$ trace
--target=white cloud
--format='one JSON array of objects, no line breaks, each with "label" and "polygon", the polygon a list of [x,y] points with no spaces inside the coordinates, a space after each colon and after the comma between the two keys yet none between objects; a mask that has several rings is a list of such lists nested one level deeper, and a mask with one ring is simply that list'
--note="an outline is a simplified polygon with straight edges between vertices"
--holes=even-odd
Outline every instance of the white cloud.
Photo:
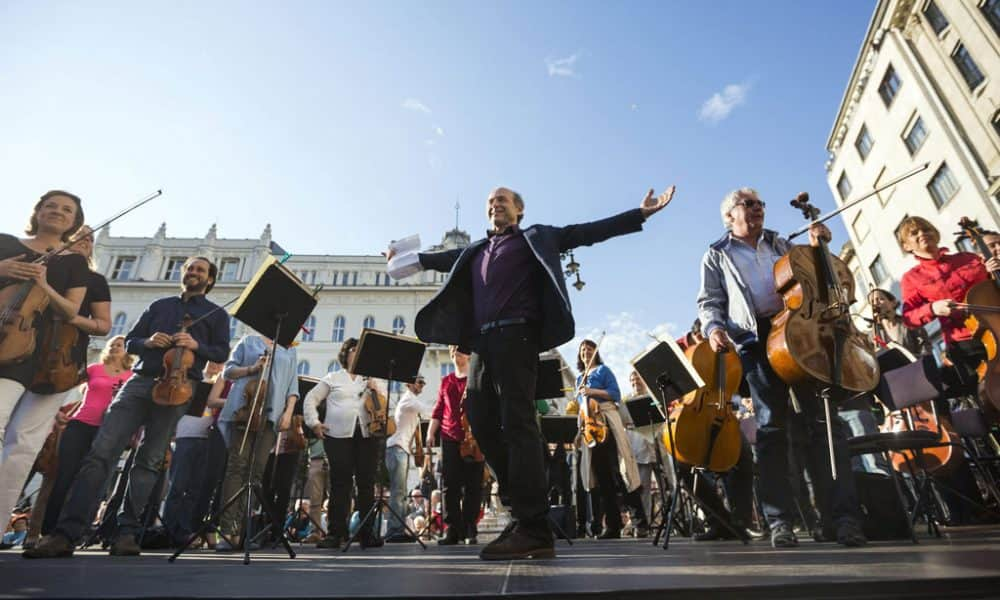
[{"label": "white cloud", "polygon": [[575,70],[575,64],[581,53],[575,53],[567,57],[555,59],[547,58],[546,63],[548,74],[551,77],[557,76],[562,77],[577,77]]},{"label": "white cloud", "polygon": [[401,105],[404,109],[420,112],[427,114],[431,114],[431,110],[422,102],[418,99],[414,98],[406,98]]},{"label": "white cloud", "polygon": [[632,111],[636,111],[639,109],[639,105],[635,103],[634,103],[630,105],[631,112]]},{"label": "white cloud", "polygon": [[558,348],[564,359],[573,368],[575,378],[576,353],[580,343],[584,339],[599,340],[602,331],[606,333],[598,348],[602,358],[615,375],[623,395],[629,392],[628,376],[632,368],[630,361],[654,341],[648,334],[658,337],[663,334],[676,338],[677,324],[668,322],[662,322],[649,329],[644,326],[629,311],[616,314],[607,315],[602,323],[578,328],[576,337]]},{"label": "white cloud", "polygon": [[736,107],[745,103],[750,87],[749,83],[729,84],[720,92],[714,94],[704,102],[699,112],[699,119],[711,123],[716,123],[725,119]]},{"label": "white cloud", "polygon": [[435,127],[435,133],[440,137],[444,137],[444,130],[440,126],[436,126],[438,127]]},{"label": "white cloud", "polygon": [[433,139],[426,139],[424,143],[428,146],[431,146],[435,145],[435,140]]}]

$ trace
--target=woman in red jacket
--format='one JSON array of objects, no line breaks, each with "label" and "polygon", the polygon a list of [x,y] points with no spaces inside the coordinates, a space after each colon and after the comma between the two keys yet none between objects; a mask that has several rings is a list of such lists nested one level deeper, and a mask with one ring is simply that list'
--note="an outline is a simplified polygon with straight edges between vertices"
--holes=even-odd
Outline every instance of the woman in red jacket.
[{"label": "woman in red jacket", "polygon": [[930,222],[920,217],[909,217],[900,225],[897,235],[904,250],[913,254],[918,264],[904,274],[901,281],[903,303],[902,316],[904,324],[911,328],[921,327],[935,319],[939,321],[950,361],[954,364],[957,377],[963,386],[973,384],[976,380],[975,367],[987,357],[982,343],[972,337],[964,322],[967,314],[952,307],[954,302],[964,302],[966,294],[971,287],[989,277],[982,258],[975,254],[964,252],[949,253],[947,249],[939,247],[940,233]]}]

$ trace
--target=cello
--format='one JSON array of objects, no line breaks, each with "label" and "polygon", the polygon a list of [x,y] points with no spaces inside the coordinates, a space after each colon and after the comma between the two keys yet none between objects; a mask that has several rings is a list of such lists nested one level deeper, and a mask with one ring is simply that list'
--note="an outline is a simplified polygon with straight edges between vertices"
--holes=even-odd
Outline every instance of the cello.
[{"label": "cello", "polygon": [[718,473],[726,472],[733,468],[739,459],[741,451],[741,434],[739,425],[730,400],[737,391],[742,377],[742,370],[738,356],[731,347],[725,352],[714,352],[706,339],[686,349],[685,355],[705,382],[705,386],[688,393],[672,410],[669,419],[670,432],[664,430],[661,435],[664,445],[679,462]]},{"label": "cello", "polygon": [[[979,396],[995,413],[1000,410],[1000,356],[998,356],[998,341],[1000,334],[1000,271],[992,271],[988,280],[977,283],[967,291],[964,303],[952,303],[953,308],[967,311],[969,315],[965,322],[966,326],[973,335],[973,339],[977,339],[986,347],[987,358],[977,369],[979,380]],[[984,234],[976,221],[963,217],[959,224],[962,229],[962,234],[972,241],[982,256],[986,258],[992,257],[992,253],[984,240]]]}]

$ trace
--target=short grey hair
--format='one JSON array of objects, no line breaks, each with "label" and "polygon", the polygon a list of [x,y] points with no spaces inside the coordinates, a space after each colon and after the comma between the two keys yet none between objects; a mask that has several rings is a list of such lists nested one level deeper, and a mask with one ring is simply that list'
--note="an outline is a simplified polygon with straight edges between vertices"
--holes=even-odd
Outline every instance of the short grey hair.
[{"label": "short grey hair", "polygon": [[720,212],[723,223],[727,230],[731,228],[731,224],[728,218],[731,211],[735,206],[738,200],[744,197],[751,197],[760,201],[759,193],[753,188],[749,187],[742,187],[728,193],[724,198],[720,206]]}]

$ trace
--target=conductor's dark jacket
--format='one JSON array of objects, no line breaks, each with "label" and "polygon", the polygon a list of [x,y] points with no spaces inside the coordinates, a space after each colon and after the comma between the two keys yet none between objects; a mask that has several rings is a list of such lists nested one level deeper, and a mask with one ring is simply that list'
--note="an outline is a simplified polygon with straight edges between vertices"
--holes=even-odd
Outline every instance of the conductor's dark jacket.
[{"label": "conductor's dark jacket", "polygon": [[[573,248],[595,244],[616,236],[641,231],[644,220],[640,209],[636,208],[608,218],[593,222],[559,227],[544,225],[534,225],[523,230],[524,239],[544,272],[541,303],[542,316],[539,341],[541,350],[553,348],[570,340],[574,336],[575,326],[560,260],[560,254]],[[418,312],[415,322],[415,330],[418,337],[425,342],[470,346],[479,333],[475,328],[472,292],[472,275],[470,265],[487,241],[484,237],[465,248],[433,253],[420,253],[419,258],[422,268],[449,273],[446,282],[429,303]]]}]

